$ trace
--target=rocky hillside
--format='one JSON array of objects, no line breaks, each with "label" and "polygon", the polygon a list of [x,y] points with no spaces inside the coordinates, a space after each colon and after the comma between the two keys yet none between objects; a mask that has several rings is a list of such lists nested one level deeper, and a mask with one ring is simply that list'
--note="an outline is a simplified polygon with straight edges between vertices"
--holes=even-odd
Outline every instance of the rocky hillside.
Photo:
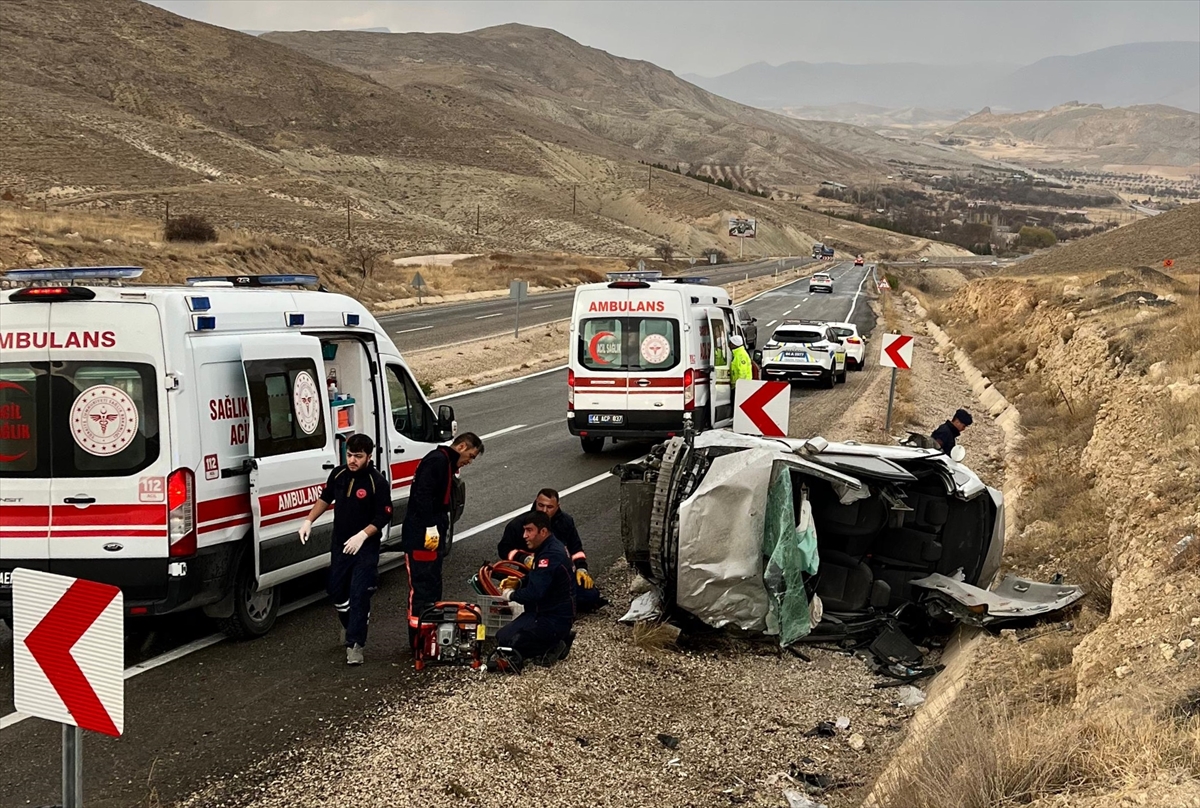
[{"label": "rocky hillside", "polygon": [[[559,250],[591,254],[647,254],[666,240],[683,256],[712,246],[734,255],[739,248],[723,226],[730,214],[759,218],[759,237],[746,254],[796,254],[828,236],[867,251],[912,252],[915,240],[858,226],[843,227],[795,207],[642,166],[682,151],[710,125],[691,127],[687,113],[654,136],[626,133],[644,110],[637,97],[667,97],[666,71],[593,52],[616,67],[601,80],[563,73],[554,92],[589,106],[590,129],[552,103],[540,108],[529,88],[494,70],[489,82],[437,80],[418,68],[411,80],[387,82],[332,65],[274,42],[186,19],[133,0],[8,0],[0,4],[0,127],[0,198],[17,205],[115,208],[151,219],[184,212],[200,212],[225,230],[252,230],[327,244],[371,242],[393,253]],[[749,116],[744,123],[722,117],[736,106],[693,89],[693,96],[676,99],[690,111],[713,103],[712,121],[723,120],[735,135],[696,149],[744,188],[769,175],[773,182],[867,168],[867,160],[787,133],[787,126],[770,133]],[[496,31],[499,52],[520,51],[512,32]],[[557,67],[538,79],[550,81]]]},{"label": "rocky hillside", "polygon": [[1097,104],[1072,104],[1055,107],[1047,111],[1034,111],[1015,114],[995,114],[986,109],[950,127],[949,134],[975,138],[1024,143],[1088,152],[1088,159],[1080,162],[1095,165],[1115,164],[1200,167],[1200,114],[1162,105],[1152,105],[1107,109]]}]

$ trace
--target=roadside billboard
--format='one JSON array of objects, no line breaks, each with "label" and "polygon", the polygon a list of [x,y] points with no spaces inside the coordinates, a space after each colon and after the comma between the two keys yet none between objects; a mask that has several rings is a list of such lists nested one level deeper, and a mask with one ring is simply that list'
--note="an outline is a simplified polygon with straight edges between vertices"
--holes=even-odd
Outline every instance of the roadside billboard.
[{"label": "roadside billboard", "polygon": [[729,237],[752,238],[756,238],[756,220],[752,218],[729,218]]}]

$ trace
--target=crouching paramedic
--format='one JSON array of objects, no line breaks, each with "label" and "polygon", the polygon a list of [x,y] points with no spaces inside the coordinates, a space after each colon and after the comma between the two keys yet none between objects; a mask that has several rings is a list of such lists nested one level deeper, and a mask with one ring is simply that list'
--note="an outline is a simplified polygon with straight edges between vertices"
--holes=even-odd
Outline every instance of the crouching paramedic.
[{"label": "crouching paramedic", "polygon": [[[560,495],[555,489],[543,488],[537,495],[530,510],[545,513],[550,521],[551,534],[563,544],[570,556],[574,571],[576,586],[576,608],[580,613],[592,612],[607,604],[589,572],[587,559],[578,530],[572,517],[560,507]],[[531,566],[534,553],[527,545],[524,536],[524,514],[508,522],[498,546],[498,554],[501,559],[521,563],[527,567]]]},{"label": "crouching paramedic", "polygon": [[402,530],[402,548],[405,552],[409,584],[408,621],[410,646],[416,645],[418,620],[423,611],[442,599],[442,564],[449,545],[451,521],[450,516],[456,506],[454,500],[455,476],[484,451],[483,443],[477,435],[468,432],[458,436],[450,446],[439,446],[424,456],[415,471]]},{"label": "crouching paramedic", "polygon": [[370,458],[375,445],[370,437],[362,433],[351,435],[346,445],[346,464],[332,471],[319,497],[300,527],[299,534],[302,543],[307,543],[314,523],[330,506],[334,506],[334,515],[328,590],[342,626],[342,641],[346,648],[346,662],[350,665],[362,665],[370,612],[370,602],[377,585],[381,537],[391,518],[390,484],[373,465]]},{"label": "crouching paramedic", "polygon": [[489,669],[519,672],[524,660],[543,657],[550,663],[566,656],[572,637],[571,629],[575,612],[575,580],[573,568],[565,547],[552,533],[549,516],[539,511],[532,511],[522,517],[524,542],[533,552],[532,565],[524,579],[506,578],[502,583],[502,592],[510,601],[524,605],[524,611],[496,634],[497,650],[489,662]]}]

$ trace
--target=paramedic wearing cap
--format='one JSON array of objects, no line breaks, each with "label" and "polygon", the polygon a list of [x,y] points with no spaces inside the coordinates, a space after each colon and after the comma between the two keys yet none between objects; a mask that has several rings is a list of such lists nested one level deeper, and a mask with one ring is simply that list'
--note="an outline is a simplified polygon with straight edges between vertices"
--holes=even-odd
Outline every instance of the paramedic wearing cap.
[{"label": "paramedic wearing cap", "polygon": [[475,433],[463,433],[449,446],[439,446],[425,456],[415,470],[402,529],[402,548],[405,552],[409,584],[408,619],[410,647],[416,643],[418,620],[423,611],[442,599],[442,565],[448,546],[450,516],[455,506],[453,499],[455,476],[484,451],[483,443]]},{"label": "paramedic wearing cap", "polygon": [[[588,570],[588,563],[581,539],[573,518],[560,507],[558,491],[550,488],[545,488],[538,492],[530,511],[544,512],[550,520],[551,533],[565,546],[573,565],[576,584],[576,605],[579,612],[591,612],[607,605]],[[528,567],[532,566],[534,553],[526,543],[524,536],[524,513],[509,522],[505,528],[497,549],[500,559],[521,563]]]},{"label": "paramedic wearing cap", "polygon": [[951,420],[944,423],[934,430],[931,437],[940,451],[948,456],[956,443],[957,439],[965,429],[973,423],[973,419],[970,413],[963,409],[958,409]]},{"label": "paramedic wearing cap", "polygon": [[751,360],[744,346],[744,339],[741,335],[735,334],[730,337],[730,343],[733,347],[730,377],[731,383],[735,389],[737,382],[742,379],[751,379],[753,375]]},{"label": "paramedic wearing cap", "polygon": [[501,584],[502,592],[508,599],[525,607],[523,613],[498,631],[496,638],[498,649],[516,650],[518,671],[522,661],[554,652],[552,662],[565,656],[575,614],[575,574],[565,546],[552,534],[550,518],[544,512],[532,511],[522,517],[524,542],[534,553],[532,566],[523,579],[507,578]]},{"label": "paramedic wearing cap", "polygon": [[391,518],[390,482],[372,465],[371,456],[374,446],[371,437],[361,433],[350,436],[346,445],[346,464],[333,470],[319,497],[300,527],[299,534],[302,543],[307,543],[314,523],[330,506],[334,506],[334,514],[328,591],[342,626],[342,639],[347,650],[347,665],[362,665],[372,596],[376,588],[381,538]]}]

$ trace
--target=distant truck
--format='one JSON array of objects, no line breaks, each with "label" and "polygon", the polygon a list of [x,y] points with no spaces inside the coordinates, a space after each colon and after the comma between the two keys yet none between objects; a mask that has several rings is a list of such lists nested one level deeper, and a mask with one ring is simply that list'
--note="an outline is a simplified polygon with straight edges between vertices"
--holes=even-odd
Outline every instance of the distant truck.
[{"label": "distant truck", "polygon": [[817,259],[826,259],[833,258],[835,253],[834,249],[823,244],[824,243],[816,242],[812,248],[812,258]]}]

